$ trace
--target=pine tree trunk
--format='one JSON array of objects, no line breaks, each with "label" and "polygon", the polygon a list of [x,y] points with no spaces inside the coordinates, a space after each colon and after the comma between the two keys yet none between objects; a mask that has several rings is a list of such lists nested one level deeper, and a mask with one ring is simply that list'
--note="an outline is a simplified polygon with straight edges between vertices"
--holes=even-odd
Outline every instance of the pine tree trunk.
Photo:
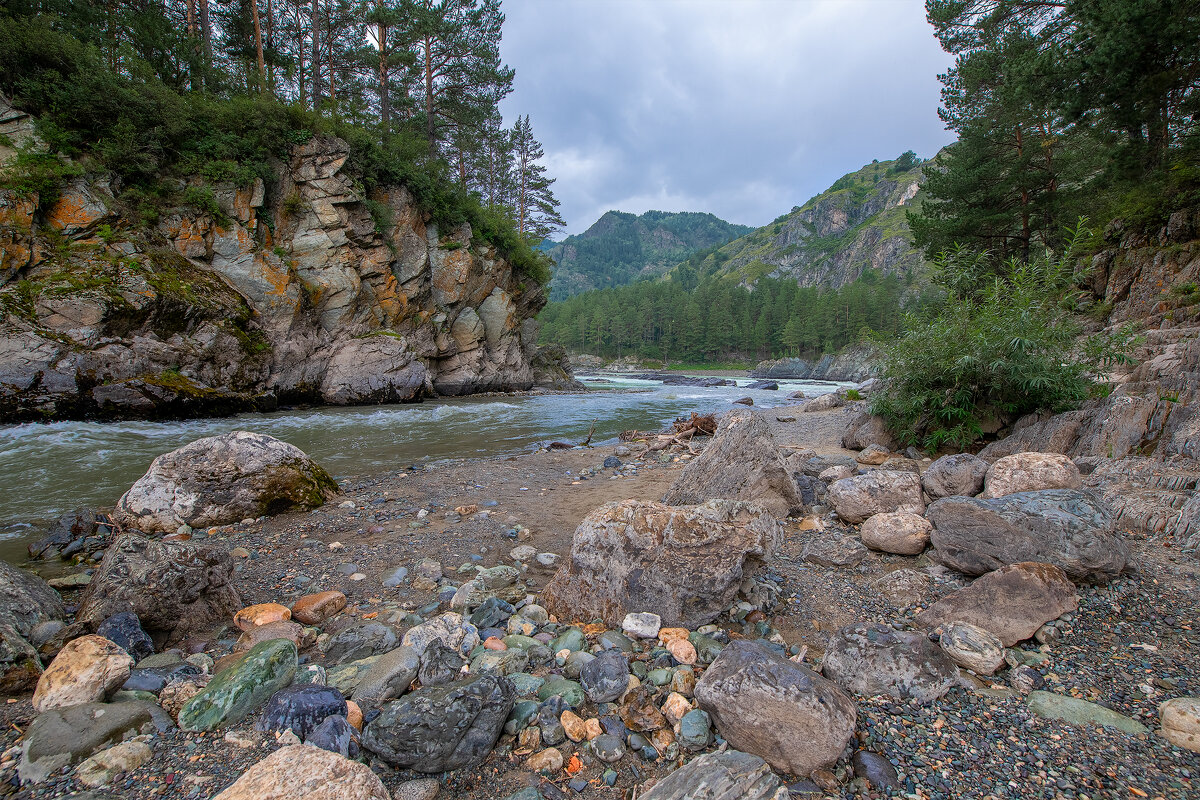
[{"label": "pine tree trunk", "polygon": [[382,23],[378,24],[379,73],[380,95],[380,119],[382,127],[386,131],[390,130],[390,105],[387,63],[388,58],[387,47],[387,26]]},{"label": "pine tree trunk", "polygon": [[321,83],[320,76],[322,60],[320,45],[320,19],[319,0],[312,0],[311,13],[312,54],[311,61],[312,95],[312,108],[314,112],[320,112],[321,90]]},{"label": "pine tree trunk", "polygon": [[[274,49],[274,41],[273,37],[274,29],[274,19],[273,0],[267,0],[266,33],[266,42],[268,49]],[[273,94],[276,90],[275,68],[272,64],[268,69],[268,85]]]},{"label": "pine tree trunk", "polygon": [[258,74],[257,88],[260,93],[265,87],[266,82],[265,77],[265,62],[263,44],[262,28],[259,10],[258,0],[252,0],[251,5],[251,11],[256,51],[256,58]]},{"label": "pine tree trunk", "polygon": [[427,131],[429,154],[432,159],[436,154],[436,146],[434,114],[433,71],[431,47],[431,38],[427,35],[424,39],[425,100],[427,120]]},{"label": "pine tree trunk", "polygon": [[208,88],[208,73],[211,69],[213,57],[209,0],[199,0],[203,63],[204,81],[206,88]]},{"label": "pine tree trunk", "polygon": [[332,109],[336,112],[335,70],[334,69],[334,38],[331,34],[332,28],[328,5],[326,8],[326,46],[328,58],[329,97]]}]

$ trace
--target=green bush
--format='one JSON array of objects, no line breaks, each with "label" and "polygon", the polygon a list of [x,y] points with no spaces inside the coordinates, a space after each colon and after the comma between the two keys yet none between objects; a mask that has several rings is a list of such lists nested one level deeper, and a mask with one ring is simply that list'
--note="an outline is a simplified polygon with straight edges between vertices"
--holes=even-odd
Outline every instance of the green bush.
[{"label": "green bush", "polygon": [[873,398],[872,412],[882,416],[899,442],[935,450],[944,445],[962,449],[982,438],[987,422],[1012,419],[1034,411],[1060,412],[1077,406],[1098,389],[1094,381],[1103,369],[1124,360],[1133,340],[1130,330],[1079,342],[1081,328],[1069,310],[1074,306],[1074,265],[1079,244],[1087,234],[1080,226],[1071,237],[1072,244],[1061,257],[1044,256],[1027,263],[1008,262],[1003,274],[984,275],[979,268],[987,259],[958,251],[938,259],[936,274],[947,294],[941,312],[929,319],[909,318],[907,332],[897,339],[879,341],[884,353],[884,389]]}]

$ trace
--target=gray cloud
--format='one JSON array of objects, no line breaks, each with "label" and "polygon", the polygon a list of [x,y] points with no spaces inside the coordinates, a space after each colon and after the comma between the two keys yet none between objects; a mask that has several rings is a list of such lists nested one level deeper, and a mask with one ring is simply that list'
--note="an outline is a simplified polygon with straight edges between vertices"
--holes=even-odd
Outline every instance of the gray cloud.
[{"label": "gray cloud", "polygon": [[828,187],[836,178],[875,159],[890,159],[911,148],[926,158],[952,139],[936,116],[940,88],[935,76],[952,62],[936,43],[918,0],[507,0],[502,57],[516,69],[516,88],[502,107],[508,117],[530,113],[535,135],[542,141],[569,232],[578,234],[609,208],[639,213],[649,209],[709,211],[729,221],[761,226]]}]

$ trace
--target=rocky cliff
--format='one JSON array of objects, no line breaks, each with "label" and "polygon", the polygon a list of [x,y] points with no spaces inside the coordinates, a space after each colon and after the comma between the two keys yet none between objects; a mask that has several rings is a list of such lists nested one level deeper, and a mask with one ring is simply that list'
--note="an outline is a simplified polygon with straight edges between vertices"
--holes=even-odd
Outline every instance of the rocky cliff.
[{"label": "rocky cliff", "polygon": [[868,268],[883,274],[903,274],[923,268],[923,255],[912,247],[905,212],[920,205],[921,165],[906,169],[895,161],[875,162],[842,177],[829,189],[771,223],[720,248],[701,265],[701,272],[727,274],[751,285],[763,277],[791,277],[803,286],[838,288],[857,279]]},{"label": "rocky cliff", "polygon": [[[56,200],[0,191],[0,420],[209,414],[270,407],[281,401],[353,404],[412,401],[426,396],[527,389],[541,381],[571,380],[558,358],[537,357],[535,315],[545,302],[541,286],[523,281],[494,247],[474,236],[468,224],[441,230],[401,185],[365,196],[345,170],[350,148],[339,139],[316,137],[292,148],[288,162],[276,165],[277,180],[242,188],[182,181],[175,196],[184,200],[148,221],[117,199],[121,190],[105,174],[74,178]],[[16,146],[35,137],[30,119],[5,107],[0,110],[0,141]],[[14,152],[8,146],[0,151],[0,167]]]}]

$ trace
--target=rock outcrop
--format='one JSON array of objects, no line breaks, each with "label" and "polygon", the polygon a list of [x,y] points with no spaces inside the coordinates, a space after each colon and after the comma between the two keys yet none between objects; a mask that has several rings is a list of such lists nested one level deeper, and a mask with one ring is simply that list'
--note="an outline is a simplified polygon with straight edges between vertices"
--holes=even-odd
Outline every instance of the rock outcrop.
[{"label": "rock outcrop", "polygon": [[[273,407],[279,400],[351,404],[409,401],[428,396],[530,388],[535,382],[537,325],[533,318],[546,301],[540,286],[519,272],[466,225],[439,227],[403,186],[384,187],[364,196],[348,168],[350,145],[336,138],[318,136],[294,146],[276,181],[245,186],[192,184],[180,187],[181,204],[165,210],[151,227],[121,215],[118,186],[105,176],[72,179],[57,202],[43,210],[37,198],[0,190],[0,421],[53,418],[194,416]],[[566,376],[559,357],[542,358],[540,374],[560,383]],[[13,155],[6,147],[0,165]]]},{"label": "rock outcrop", "polygon": [[45,623],[61,623],[65,615],[64,605],[58,593],[36,576],[0,560],[0,693],[11,695],[34,686],[42,672],[44,665],[36,649],[28,640],[36,627]]},{"label": "rock outcrop", "polygon": [[665,627],[679,626],[691,629],[708,623],[727,610],[736,597],[748,568],[775,549],[780,524],[764,511],[742,503],[718,500],[692,507],[675,507],[636,501],[606,504],[588,515],[575,531],[570,556],[542,592],[546,609],[564,619],[601,619],[618,628],[627,614],[653,609]]},{"label": "rock outcrop", "polygon": [[881,366],[881,354],[876,347],[868,343],[857,343],[849,345],[836,354],[827,354],[814,361],[802,358],[791,357],[759,362],[750,373],[751,377],[778,379],[859,382],[867,380],[877,375]]}]

